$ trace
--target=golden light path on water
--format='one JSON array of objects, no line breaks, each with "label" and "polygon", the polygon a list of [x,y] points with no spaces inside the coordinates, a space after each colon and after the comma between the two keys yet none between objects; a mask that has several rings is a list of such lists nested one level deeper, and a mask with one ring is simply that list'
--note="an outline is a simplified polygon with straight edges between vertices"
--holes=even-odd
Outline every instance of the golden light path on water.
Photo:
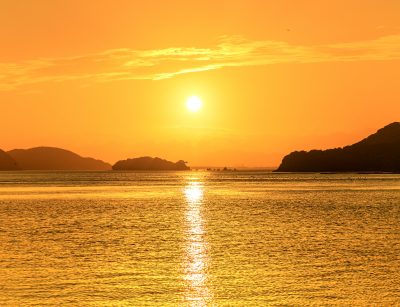
[{"label": "golden light path on water", "polygon": [[184,190],[187,203],[186,218],[186,242],[186,261],[184,265],[185,276],[185,280],[188,290],[185,299],[189,304],[191,306],[205,306],[211,301],[211,294],[207,286],[208,255],[207,254],[207,243],[204,237],[205,232],[204,228],[202,215],[203,195],[203,187],[198,178],[190,178],[187,185]]}]

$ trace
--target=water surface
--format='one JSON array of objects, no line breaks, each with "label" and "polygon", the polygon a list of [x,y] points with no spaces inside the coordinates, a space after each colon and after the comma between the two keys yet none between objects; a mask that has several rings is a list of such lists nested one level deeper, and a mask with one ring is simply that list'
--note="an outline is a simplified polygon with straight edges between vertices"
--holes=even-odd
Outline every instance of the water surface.
[{"label": "water surface", "polygon": [[391,306],[400,304],[400,175],[320,174],[279,174],[267,172],[0,172],[0,306],[74,306],[199,306],[366,305]]}]

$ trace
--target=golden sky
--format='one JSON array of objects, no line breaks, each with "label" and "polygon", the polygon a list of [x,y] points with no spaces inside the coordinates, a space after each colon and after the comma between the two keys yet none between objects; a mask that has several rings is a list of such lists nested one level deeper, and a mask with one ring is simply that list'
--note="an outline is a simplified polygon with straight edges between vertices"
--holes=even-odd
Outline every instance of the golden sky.
[{"label": "golden sky", "polygon": [[[172,160],[186,159],[190,165],[277,166],[283,155],[293,150],[336,147],[355,142],[390,122],[399,121],[400,107],[400,0],[277,1],[203,0],[90,1],[74,0],[1,0],[0,5],[0,132],[0,148],[5,150],[38,146],[54,146],[69,149],[85,156],[92,156],[113,163],[117,160],[145,155],[158,156]],[[204,104],[199,112],[190,113],[185,106],[186,98],[193,95],[200,97]]]}]

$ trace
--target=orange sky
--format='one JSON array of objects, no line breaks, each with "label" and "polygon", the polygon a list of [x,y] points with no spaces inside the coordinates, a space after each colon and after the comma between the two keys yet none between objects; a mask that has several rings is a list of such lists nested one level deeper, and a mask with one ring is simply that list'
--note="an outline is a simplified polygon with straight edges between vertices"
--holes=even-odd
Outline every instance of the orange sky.
[{"label": "orange sky", "polygon": [[[283,155],[296,149],[328,148],[352,143],[393,121],[399,121],[400,107],[400,0],[354,1],[238,1],[186,1],[152,1],[2,0],[0,4],[0,118],[0,148],[5,150],[43,145],[66,148],[85,156],[92,156],[113,163],[119,159],[145,155],[158,156],[172,160],[186,159],[192,165],[277,166]],[[204,104],[200,113],[189,113],[185,107],[185,99],[192,95],[200,96]]]}]

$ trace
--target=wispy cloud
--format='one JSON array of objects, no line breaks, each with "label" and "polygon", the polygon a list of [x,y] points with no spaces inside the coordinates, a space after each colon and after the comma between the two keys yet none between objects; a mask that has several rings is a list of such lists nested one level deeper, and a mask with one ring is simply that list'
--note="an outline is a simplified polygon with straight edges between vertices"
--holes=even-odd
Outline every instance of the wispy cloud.
[{"label": "wispy cloud", "polygon": [[251,41],[239,36],[227,36],[221,37],[219,42],[211,48],[177,47],[161,49],[139,50],[125,48],[108,50],[92,54],[55,58],[40,58],[27,61],[11,63],[7,62],[0,63],[0,91],[13,90],[25,85],[47,82],[60,82],[78,80],[85,84],[123,80],[160,80],[174,77],[179,75],[229,67],[257,66],[284,63],[308,63],[342,61],[379,61],[400,59],[400,35],[391,35],[372,40],[354,42],[307,46],[290,44],[282,41]]}]

